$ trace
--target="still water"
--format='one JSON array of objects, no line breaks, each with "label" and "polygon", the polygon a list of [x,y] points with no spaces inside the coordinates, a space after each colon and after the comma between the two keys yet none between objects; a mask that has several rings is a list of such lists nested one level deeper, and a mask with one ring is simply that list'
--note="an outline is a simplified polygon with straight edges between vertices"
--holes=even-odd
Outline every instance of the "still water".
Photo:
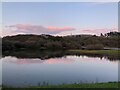
[{"label": "still water", "polygon": [[109,60],[108,58],[102,57],[103,58],[97,57],[91,57],[84,55],[80,56],[74,55],[65,55],[67,56],[57,57],[53,57],[42,60],[41,58],[36,57],[29,58],[25,57],[19,58],[15,56],[6,56],[2,57],[3,73],[3,85],[8,86],[20,87],[29,86],[35,86],[42,85],[46,83],[51,85],[52,83],[53,85],[60,84],[81,83],[90,83],[101,82],[105,82],[118,81],[118,60]]}]

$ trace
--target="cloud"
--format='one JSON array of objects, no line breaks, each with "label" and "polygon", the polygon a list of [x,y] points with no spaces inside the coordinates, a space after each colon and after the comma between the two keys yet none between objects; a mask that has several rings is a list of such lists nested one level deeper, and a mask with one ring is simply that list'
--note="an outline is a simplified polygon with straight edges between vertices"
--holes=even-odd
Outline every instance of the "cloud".
[{"label": "cloud", "polygon": [[69,35],[74,35],[87,34],[96,35],[100,35],[102,32],[103,34],[108,33],[114,31],[118,31],[118,28],[114,27],[115,28],[112,27],[110,28],[88,28],[84,29],[82,28],[78,28],[74,31],[70,31],[62,32],[56,35],[64,36]]},{"label": "cloud", "polygon": [[48,30],[55,31],[70,31],[75,30],[75,28],[69,27],[65,27],[61,28],[52,26],[47,27]]},{"label": "cloud", "polygon": [[106,28],[102,28],[100,29],[85,29],[81,31],[87,33],[88,33],[92,34],[90,33],[95,34],[106,33],[114,31],[118,31],[118,28],[109,28],[111,29]]},{"label": "cloud", "polygon": [[18,34],[22,33],[29,34],[44,34],[42,33],[47,34],[57,34],[65,31],[69,31],[76,30],[75,28],[71,27],[62,27],[50,26],[46,27],[41,25],[37,25],[25,24],[18,24],[14,25],[6,26],[6,29],[10,31],[11,33]]},{"label": "cloud", "polygon": [[96,28],[84,29],[80,28],[82,29],[71,27],[65,27],[49,26],[36,25],[28,24],[17,24],[15,25],[5,26],[5,27],[2,33],[3,34],[2,36],[12,35],[21,34],[47,34],[58,35],[62,36],[69,35],[74,34],[72,35],[76,34],[74,35],[79,34],[91,34],[100,35],[100,33],[104,33],[102,34],[107,33],[113,31],[118,31],[118,28]]}]

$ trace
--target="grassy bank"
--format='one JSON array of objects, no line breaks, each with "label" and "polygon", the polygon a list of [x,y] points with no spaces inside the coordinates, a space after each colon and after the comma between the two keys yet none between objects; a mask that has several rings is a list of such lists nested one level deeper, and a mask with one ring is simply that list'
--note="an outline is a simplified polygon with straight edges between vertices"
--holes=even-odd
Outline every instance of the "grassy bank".
[{"label": "grassy bank", "polygon": [[62,85],[50,86],[46,86],[32,87],[33,88],[118,88],[118,83],[97,83],[95,84],[68,84]]},{"label": "grassy bank", "polygon": [[[118,83],[116,82],[109,82],[107,83],[99,83],[85,84],[69,84],[59,85],[55,85],[41,86],[36,86],[25,88],[27,89],[22,88],[22,90],[27,90],[25,89],[30,90],[28,89],[33,90],[41,88],[118,88]],[[11,88],[11,89],[11,90],[16,90],[20,88]],[[10,88],[4,88],[2,89],[5,90],[10,89]]]},{"label": "grassy bank", "polygon": [[71,53],[84,54],[90,54],[93,55],[91,54],[95,55],[93,54],[102,55],[115,56],[120,56],[120,50],[69,50],[67,51]]}]

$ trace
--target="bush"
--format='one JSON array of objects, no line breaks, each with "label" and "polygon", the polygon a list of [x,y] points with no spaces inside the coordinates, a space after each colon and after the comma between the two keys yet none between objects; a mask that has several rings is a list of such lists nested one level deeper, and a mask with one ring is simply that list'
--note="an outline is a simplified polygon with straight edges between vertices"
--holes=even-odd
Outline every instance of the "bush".
[{"label": "bush", "polygon": [[91,50],[100,50],[104,49],[104,46],[101,44],[97,44],[93,45],[87,45],[86,49]]}]

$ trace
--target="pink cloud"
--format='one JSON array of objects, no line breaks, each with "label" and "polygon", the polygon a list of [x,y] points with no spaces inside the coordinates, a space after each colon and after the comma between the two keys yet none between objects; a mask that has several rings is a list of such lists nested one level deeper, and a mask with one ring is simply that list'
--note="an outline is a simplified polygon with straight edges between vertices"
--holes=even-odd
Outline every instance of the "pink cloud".
[{"label": "pink cloud", "polygon": [[49,30],[54,31],[58,30],[56,31],[66,31],[77,30],[75,28],[71,27],[64,27],[62,28],[58,27],[51,26],[47,27],[48,29]]},{"label": "pink cloud", "polygon": [[118,28],[100,28],[86,29],[81,29],[67,26],[65,27],[50,26],[35,25],[29,24],[18,24],[14,25],[7,26],[4,28],[8,28],[4,30],[3,29],[3,33],[4,35],[2,36],[12,35],[21,34],[50,34],[59,35],[66,36],[64,35],[79,34],[93,34],[100,35],[100,33],[104,33],[102,34],[107,33],[113,31],[118,31]]},{"label": "pink cloud", "polygon": [[[75,28],[71,27],[61,27],[51,26],[45,27],[47,26],[37,25],[23,24],[15,24],[17,25],[6,26],[9,27],[10,30],[14,32],[12,33],[16,32],[21,33],[19,32],[26,33],[38,33],[36,34],[42,33],[55,34],[60,33],[65,31],[69,31],[76,30]],[[13,29],[14,29],[14,30],[13,31]]]}]

